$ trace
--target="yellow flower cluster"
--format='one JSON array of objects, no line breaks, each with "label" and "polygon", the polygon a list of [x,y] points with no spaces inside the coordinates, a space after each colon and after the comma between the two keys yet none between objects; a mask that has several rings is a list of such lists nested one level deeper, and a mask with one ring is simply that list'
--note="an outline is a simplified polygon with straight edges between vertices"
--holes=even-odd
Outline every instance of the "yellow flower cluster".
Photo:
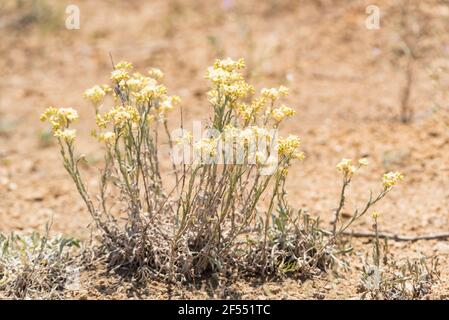
[{"label": "yellow flower cluster", "polygon": [[129,122],[132,124],[138,124],[140,120],[140,116],[138,111],[135,107],[131,106],[125,106],[127,107],[120,106],[116,106],[111,110],[103,116],[97,115],[97,125],[102,128],[105,128],[108,123],[110,123],[114,126],[118,128],[122,128],[126,124]]},{"label": "yellow flower cluster", "polygon": [[237,99],[246,97],[249,93],[253,93],[254,92],[254,88],[253,86],[248,84],[244,81],[240,81],[229,85],[224,84],[223,86],[223,90],[226,96],[227,97],[234,101]]},{"label": "yellow flower cluster", "polygon": [[[180,102],[180,98],[176,96],[167,96],[167,87],[157,82],[164,76],[161,70],[152,67],[148,72],[148,77],[136,71],[131,76],[130,72],[133,68],[133,64],[123,61],[115,65],[111,77],[117,90],[112,94],[117,104],[117,105],[104,114],[96,113],[96,123],[100,129],[105,129],[110,125],[115,129],[109,132],[94,134],[100,141],[110,145],[116,140],[115,134],[121,134],[130,128],[126,125],[129,124],[133,130],[141,121],[143,116],[148,125],[156,120],[165,121],[167,113],[173,110]],[[108,85],[101,86],[97,85],[84,91],[84,97],[97,106],[112,89]]]},{"label": "yellow flower cluster", "polygon": [[103,99],[106,95],[108,93],[112,90],[111,89],[110,87],[106,85],[102,86],[96,85],[95,86],[86,90],[83,95],[84,98],[90,101],[94,104],[94,106],[98,105]]},{"label": "yellow flower cluster", "polygon": [[49,107],[41,114],[40,119],[42,121],[49,121],[52,126],[54,136],[67,142],[71,143],[75,140],[76,136],[76,130],[72,129],[68,129],[70,124],[78,119],[78,114],[76,110],[71,108],[61,108]]},{"label": "yellow flower cluster", "polygon": [[115,81],[115,82],[120,84],[123,81],[129,80],[130,76],[127,70],[131,70],[133,69],[133,65],[129,62],[125,61],[122,61],[115,65],[115,69],[111,72],[111,80]]},{"label": "yellow flower cluster", "polygon": [[99,141],[102,142],[106,143],[108,145],[112,145],[114,144],[116,139],[116,135],[114,132],[108,131],[107,132],[101,133],[98,137]]},{"label": "yellow flower cluster", "polygon": [[295,114],[295,110],[282,104],[280,107],[274,108],[273,107],[274,102],[281,97],[288,95],[288,89],[282,86],[278,89],[274,88],[265,88],[261,90],[261,96],[252,100],[250,104],[243,103],[239,104],[237,109],[241,117],[245,120],[249,120],[254,119],[257,114],[266,107],[266,106],[270,101],[270,106],[266,108],[265,113],[265,118],[274,120],[274,127],[277,127],[285,118],[293,116]]},{"label": "yellow flower cluster", "polygon": [[[233,111],[237,118],[243,121],[243,126],[257,124],[259,118],[265,125],[269,124],[276,129],[282,121],[286,118],[294,115],[295,111],[285,105],[275,108],[274,103],[280,98],[288,95],[288,89],[283,86],[276,88],[265,88],[261,90],[260,96],[252,98],[250,102],[242,102],[241,99],[254,94],[254,87],[246,82],[240,70],[245,67],[245,63],[243,59],[236,61],[229,58],[222,60],[217,60],[212,67],[208,68],[205,79],[209,79],[213,85],[212,89],[208,93],[209,100],[215,108],[221,108],[226,105]],[[257,117],[262,110],[264,113],[264,117]]]},{"label": "yellow flower cluster", "polygon": [[352,159],[347,159],[343,158],[337,165],[337,169],[345,175],[349,177],[350,177],[360,168],[368,165],[368,162],[366,158],[362,158],[358,160],[358,167],[354,165],[353,164]]},{"label": "yellow flower cluster", "polygon": [[224,60],[216,60],[213,67],[209,67],[206,73],[206,79],[212,80],[210,81],[217,87],[208,92],[209,98],[212,103],[217,104],[219,99],[220,91],[223,91],[226,97],[231,103],[236,101],[237,99],[245,97],[250,93],[254,93],[254,87],[246,83],[242,74],[238,70],[242,69],[245,66],[243,58],[237,61],[228,58]]},{"label": "yellow flower cluster", "polygon": [[142,81],[141,85],[143,86],[139,91],[135,92],[132,93],[138,103],[145,103],[149,102],[153,99],[161,98],[162,97],[167,93],[167,89],[164,85],[160,84],[157,84],[156,80],[155,80],[151,78],[144,78],[146,79]]},{"label": "yellow flower cluster", "polygon": [[121,81],[129,79],[129,73],[125,70],[119,69],[117,69],[111,72],[111,80],[116,81],[114,82],[120,83]]},{"label": "yellow flower cluster", "polygon": [[54,133],[55,132],[60,129],[67,128],[70,124],[78,119],[78,114],[76,110],[71,108],[61,108],[49,107],[41,114],[40,119],[42,121],[49,121],[53,128]]},{"label": "yellow flower cluster", "polygon": [[55,131],[54,136],[65,141],[69,143],[71,143],[75,140],[76,136],[76,130],[74,129],[65,129],[61,130],[59,129]]},{"label": "yellow flower cluster", "polygon": [[286,117],[290,117],[294,115],[295,113],[295,111],[291,108],[284,105],[281,106],[281,107],[271,110],[271,115],[274,120],[279,123],[279,122],[283,121]]},{"label": "yellow flower cluster", "polygon": [[343,158],[336,166],[338,170],[349,177],[353,175],[357,169],[357,167],[352,164],[352,159],[347,159]]},{"label": "yellow flower cluster", "polygon": [[272,101],[274,101],[278,99],[283,96],[287,96],[288,94],[288,88],[285,87],[285,86],[281,86],[277,89],[278,88],[266,88],[262,89],[261,93],[262,97],[263,97]]},{"label": "yellow flower cluster", "polygon": [[[368,165],[367,159],[363,158],[358,160],[358,166],[353,165],[352,159],[343,159],[337,164],[336,168],[346,176],[350,177],[359,169],[364,166]],[[390,172],[383,175],[382,183],[385,190],[386,190],[397,184],[400,181],[404,179],[403,173],[395,172]]]},{"label": "yellow flower cluster", "polygon": [[158,108],[157,108],[159,115],[163,115],[174,110],[174,107],[180,104],[181,100],[178,96],[164,96],[161,101]]},{"label": "yellow flower cluster", "polygon": [[403,180],[404,179],[404,175],[398,172],[389,172],[383,175],[383,185],[385,189],[388,189],[392,187],[398,183],[398,182]]},{"label": "yellow flower cluster", "polygon": [[121,61],[115,65],[115,68],[121,70],[132,70],[133,68],[133,64],[129,62],[125,61]]},{"label": "yellow flower cluster", "polygon": [[[125,92],[129,93],[130,98],[133,98],[136,103],[143,104],[151,102],[151,101],[160,100],[154,103],[152,107],[159,109],[157,113],[163,115],[167,112],[172,110],[174,106],[178,104],[180,100],[178,97],[170,97],[166,95],[168,89],[163,85],[158,83],[157,80],[163,77],[163,73],[157,68],[153,68],[147,73],[151,76],[147,77],[137,72],[130,76],[129,75],[125,78],[120,79],[121,77],[116,79],[119,83],[120,88]],[[120,70],[123,71],[127,70]]]},{"label": "yellow flower cluster", "polygon": [[151,82],[151,83],[156,84],[156,80],[146,77],[139,73],[134,73],[132,77],[126,81],[126,85],[128,89],[132,92],[138,92],[147,85]]},{"label": "yellow flower cluster", "polygon": [[216,69],[221,69],[226,71],[231,72],[235,70],[239,70],[245,68],[245,62],[243,58],[238,59],[240,60],[235,61],[232,59],[228,57],[228,58],[222,60],[218,59],[215,62],[213,68]]},{"label": "yellow flower cluster", "polygon": [[243,103],[239,103],[236,108],[237,112],[242,119],[248,122],[254,118],[258,112],[262,109],[264,105],[260,104],[261,100],[259,99],[255,99],[250,103],[252,104]]},{"label": "yellow flower cluster", "polygon": [[218,85],[223,85],[225,84],[230,85],[239,81],[243,81],[243,76],[237,71],[228,71],[221,69],[217,69],[213,67],[209,67],[206,73],[206,79],[207,79],[211,80],[213,84]]},{"label": "yellow flower cluster", "polygon": [[295,135],[290,135],[286,138],[279,138],[278,145],[278,155],[289,157],[292,157],[300,160],[304,158],[304,154],[303,153],[298,151],[299,148],[301,144],[301,141],[299,137]]},{"label": "yellow flower cluster", "polygon": [[378,217],[382,214],[378,211],[373,211],[372,214],[372,218],[376,220],[377,218],[378,220]]}]

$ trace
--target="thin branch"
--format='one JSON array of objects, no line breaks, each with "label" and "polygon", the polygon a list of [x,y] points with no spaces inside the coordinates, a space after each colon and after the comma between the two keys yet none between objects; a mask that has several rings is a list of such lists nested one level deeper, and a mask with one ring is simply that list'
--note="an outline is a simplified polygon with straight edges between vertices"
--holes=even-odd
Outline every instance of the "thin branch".
[{"label": "thin branch", "polygon": [[113,70],[115,70],[115,64],[113,58],[112,53],[110,50],[109,53],[110,60]]},{"label": "thin branch", "polygon": [[[381,232],[377,234],[379,238],[392,240],[395,241],[411,241],[426,240],[445,239],[449,239],[449,232],[423,235],[412,236],[406,235],[400,235],[388,233],[383,233]],[[358,238],[373,238],[377,235],[373,232],[366,232],[360,231],[362,232],[350,231],[345,231],[341,234]],[[322,230],[322,232],[328,235],[332,235],[332,231]]]}]

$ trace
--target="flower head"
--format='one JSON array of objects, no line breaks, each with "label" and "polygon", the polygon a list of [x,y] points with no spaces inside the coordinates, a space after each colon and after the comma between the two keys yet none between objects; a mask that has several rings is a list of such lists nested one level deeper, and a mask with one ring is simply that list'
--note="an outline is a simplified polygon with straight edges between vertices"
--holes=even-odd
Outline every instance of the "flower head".
[{"label": "flower head", "polygon": [[99,126],[104,128],[104,125],[110,121],[114,126],[118,127],[122,127],[128,122],[135,124],[139,123],[140,119],[140,116],[138,111],[135,107],[131,106],[127,106],[125,107],[121,106],[117,106],[107,113],[102,117],[97,117],[97,123]]},{"label": "flower head", "polygon": [[254,87],[245,82],[246,81],[240,80],[242,81],[237,81],[231,84],[225,84],[223,85],[223,89],[226,95],[230,100],[234,100],[245,97],[250,93],[254,93]]},{"label": "flower head", "polygon": [[158,84],[157,84],[156,80],[149,78],[151,80],[138,92],[133,94],[135,97],[137,102],[141,103],[146,102],[148,102],[153,99],[157,99],[162,97],[167,93],[167,89],[164,85]]},{"label": "flower head", "polygon": [[222,60],[218,59],[215,62],[213,68],[216,69],[221,69],[230,72],[236,70],[243,69],[245,66],[245,62],[243,58],[240,58],[240,59],[236,61],[228,57],[228,58]]},{"label": "flower head", "polygon": [[41,114],[40,119],[42,121],[49,121],[53,127],[53,131],[57,131],[57,130],[68,127],[70,123],[76,121],[78,118],[78,114],[76,110],[71,108],[61,108],[49,107]]},{"label": "flower head", "polygon": [[288,88],[284,87],[286,86],[281,86],[278,88],[265,88],[261,90],[261,93],[262,97],[269,99],[273,101],[277,100],[278,99],[283,96],[287,96],[288,94]]},{"label": "flower head", "polygon": [[294,135],[290,135],[286,138],[279,138],[278,149],[278,154],[290,157],[297,153],[299,148],[301,144],[301,141],[299,137]]},{"label": "flower head", "polygon": [[286,117],[290,117],[294,115],[295,113],[295,111],[291,108],[284,105],[281,106],[281,107],[271,110],[271,115],[274,120],[279,123],[279,122],[283,121]]},{"label": "flower head", "polygon": [[372,214],[372,218],[376,220],[377,218],[378,220],[378,217],[382,214],[378,211],[373,211]]},{"label": "flower head", "polygon": [[336,168],[346,176],[350,177],[354,174],[357,169],[352,163],[352,159],[347,159],[343,158],[337,165]]},{"label": "flower head", "polygon": [[74,129],[65,129],[61,130],[57,130],[54,132],[54,136],[59,138],[69,143],[72,143],[76,138],[76,130]]},{"label": "flower head", "polygon": [[68,122],[72,122],[77,120],[78,118],[78,114],[76,110],[72,108],[60,108],[58,112],[61,117],[65,118]]},{"label": "flower head", "polygon": [[403,180],[404,179],[404,175],[398,172],[389,172],[385,174],[384,173],[382,184],[383,182],[383,187],[386,189],[388,189],[392,187],[398,183],[398,182]]},{"label": "flower head", "polygon": [[132,77],[126,81],[126,85],[131,92],[136,93],[134,92],[139,92],[149,81],[150,80],[154,81],[154,79],[152,79],[145,77],[139,73],[134,73]]},{"label": "flower head", "polygon": [[132,70],[133,68],[133,67],[132,63],[125,61],[121,61],[115,65],[115,68],[119,70]]},{"label": "flower head", "polygon": [[123,69],[116,69],[111,72],[111,80],[115,81],[115,82],[119,83],[123,80],[128,80],[130,77],[127,71]]},{"label": "flower head", "polygon": [[103,133],[102,133],[98,136],[98,140],[107,144],[108,145],[112,145],[114,144],[116,139],[116,135],[114,132],[108,131]]},{"label": "flower head", "polygon": [[174,107],[178,105],[181,101],[181,99],[177,96],[165,96],[160,103],[158,110],[160,114],[161,113],[165,114],[172,111],[173,111]]},{"label": "flower head", "polygon": [[105,89],[98,85],[95,86],[86,90],[83,95],[84,98],[91,101],[94,105],[96,105],[102,101],[106,94],[106,93]]},{"label": "flower head", "polygon": [[211,80],[213,84],[218,85],[231,85],[239,81],[243,81],[243,77],[242,74],[235,70],[229,71],[219,68],[209,67],[206,73],[206,79],[207,79]]}]

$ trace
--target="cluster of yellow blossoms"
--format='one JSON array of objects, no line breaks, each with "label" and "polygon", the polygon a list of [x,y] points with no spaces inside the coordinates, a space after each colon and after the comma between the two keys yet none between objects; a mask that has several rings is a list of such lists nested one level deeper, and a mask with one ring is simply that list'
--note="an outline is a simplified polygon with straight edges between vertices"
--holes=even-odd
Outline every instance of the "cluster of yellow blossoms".
[{"label": "cluster of yellow blossoms", "polygon": [[76,110],[71,108],[61,108],[49,107],[41,114],[40,119],[42,121],[49,121],[52,126],[54,136],[58,138],[66,141],[71,143],[75,140],[76,136],[76,130],[68,129],[70,124],[78,119],[78,114]]},{"label": "cluster of yellow blossoms", "polygon": [[378,219],[381,214],[379,211],[373,211],[372,214],[372,218],[376,220]]},{"label": "cluster of yellow blossoms", "polygon": [[[136,106],[117,106],[103,116],[97,115],[97,125],[104,129],[109,123],[116,127],[121,127],[129,121],[132,124],[136,125],[142,120],[141,117],[145,115],[145,119],[150,125],[154,120],[165,121],[167,114],[172,111],[180,102],[180,98],[176,96],[167,96],[167,87],[157,82],[165,76],[158,68],[151,68],[148,72],[148,76],[145,76],[140,73],[136,72],[131,75],[129,73],[133,68],[132,64],[128,62],[122,61],[115,66],[115,70],[111,73],[111,78],[115,83],[118,88],[120,93],[114,93],[114,98],[116,101],[120,98],[119,94],[126,95],[127,103],[132,103]],[[101,141],[112,141],[115,139],[105,139],[101,134],[98,136]],[[141,111],[149,106],[149,112],[143,112]]]},{"label": "cluster of yellow blossoms", "polygon": [[[155,79],[144,77],[142,81],[136,85],[136,89],[137,88],[141,87],[141,89],[137,91],[132,93],[138,103],[147,103],[156,98],[162,98],[167,92],[166,86],[157,83]],[[138,78],[129,79],[138,83]]]},{"label": "cluster of yellow blossoms", "polygon": [[280,86],[278,89],[274,88],[265,88],[261,90],[261,96],[272,101],[273,102],[274,102],[279,99],[279,98],[284,96],[284,97],[288,95],[288,88],[287,88],[284,86]]},{"label": "cluster of yellow blossoms", "polygon": [[96,85],[95,86],[91,88],[86,90],[83,95],[84,98],[92,102],[94,106],[97,106],[111,90],[110,86],[104,85],[102,86]]},{"label": "cluster of yellow blossoms", "polygon": [[67,128],[70,124],[78,119],[78,114],[76,110],[71,108],[61,108],[49,107],[41,114],[40,119],[42,121],[48,120],[52,126],[54,131],[64,128]]},{"label": "cluster of yellow blossoms", "polygon": [[[235,60],[229,58],[222,60],[217,60],[212,67],[208,68],[206,76],[212,83],[212,89],[208,92],[209,100],[217,111],[227,107],[232,111],[235,116],[236,126],[242,129],[237,128],[225,122],[223,132],[226,138],[231,136],[244,143],[248,143],[251,139],[263,137],[270,139],[273,138],[266,126],[272,129],[277,129],[283,120],[294,115],[295,111],[291,108],[284,105],[276,107],[275,104],[279,99],[288,95],[288,89],[283,86],[276,88],[265,88],[260,91],[260,95],[252,99],[248,102],[243,102],[240,100],[255,92],[254,87],[246,83],[242,74],[240,71],[245,67],[245,63],[243,59]],[[300,139],[296,136],[291,135],[284,139],[280,138],[277,150],[279,155],[285,158],[304,159],[304,154],[298,150],[300,146]]]},{"label": "cluster of yellow blossoms", "polygon": [[[149,76],[145,76],[140,73],[136,72],[131,75],[130,72],[133,68],[133,64],[123,61],[115,65],[115,69],[111,72],[111,79],[122,94],[126,94],[129,100],[133,100],[138,103],[147,103],[154,99],[168,100],[171,105],[170,97],[166,96],[167,88],[163,85],[158,83],[157,81],[163,78],[163,74],[158,68],[151,68],[148,72]],[[98,105],[106,95],[112,91],[110,87],[105,85],[101,87],[97,85],[84,91],[84,97],[92,102],[94,105]],[[116,101],[120,98],[116,91],[112,94]],[[171,107],[163,109],[166,111],[171,111]]]},{"label": "cluster of yellow blossoms", "polygon": [[208,93],[209,99],[213,105],[219,105],[224,103],[223,94],[226,96],[226,99],[232,109],[235,107],[235,103],[239,98],[243,98],[250,94],[254,93],[254,87],[245,82],[243,75],[238,71],[246,66],[243,59],[236,61],[228,58],[224,60],[216,60],[213,67],[209,67],[206,73],[206,79],[209,79],[212,83],[214,87]]},{"label": "cluster of yellow blossoms", "polygon": [[282,86],[279,88],[262,89],[260,97],[258,97],[252,100],[251,103],[240,103],[236,105],[236,108],[239,116],[247,123],[252,121],[256,121],[257,114],[258,116],[262,110],[265,109],[265,114],[264,114],[266,122],[271,119],[275,122],[272,124],[276,127],[285,119],[294,115],[295,111],[291,108],[283,105],[275,109],[273,106],[276,100],[288,94],[288,89]]},{"label": "cluster of yellow blossoms", "polygon": [[336,166],[339,171],[342,172],[345,176],[350,177],[361,167],[369,165],[368,164],[368,162],[366,158],[359,159],[358,162],[358,167],[354,165],[352,159],[347,159],[343,158]]},{"label": "cluster of yellow blossoms", "polygon": [[280,106],[282,107],[276,108],[271,110],[271,115],[274,120],[278,123],[279,123],[285,119],[286,117],[290,117],[294,115],[295,113],[295,111],[291,108],[284,105]]},{"label": "cluster of yellow blossoms", "polygon": [[[195,149],[203,154],[211,156],[217,155],[217,148],[219,139],[243,146],[254,153],[261,141],[268,147],[275,135],[269,130],[277,129],[279,124],[286,118],[294,115],[294,110],[284,105],[275,107],[275,102],[288,94],[288,89],[283,86],[276,88],[266,88],[262,89],[259,96],[246,103],[239,100],[254,92],[254,87],[246,83],[241,71],[245,66],[244,59],[235,60],[228,58],[223,60],[217,60],[207,71],[206,78],[211,80],[213,85],[209,93],[209,97],[215,109],[227,107],[235,116],[234,120],[224,123],[220,137],[203,139],[195,144]],[[167,113],[171,112],[181,102],[178,96],[168,96],[166,87],[157,81],[163,77],[163,73],[157,68],[149,69],[147,77],[138,72],[132,73],[133,65],[125,60],[116,64],[111,74],[114,90],[109,85],[96,85],[86,90],[83,95],[85,99],[89,100],[95,107],[97,125],[100,129],[100,133],[94,132],[99,141],[112,146],[122,134],[139,127],[143,120],[151,124],[154,120],[165,121]],[[75,130],[69,129],[69,124],[79,117],[74,109],[63,109],[50,108],[42,115],[41,120],[49,120],[52,125],[56,136],[66,141],[74,141],[76,134]],[[299,151],[300,139],[296,136],[291,135],[286,138],[280,138],[276,148],[277,154],[285,159],[304,159],[304,154]],[[117,105],[105,113],[101,114],[98,108],[109,93]],[[259,163],[266,162],[259,153]],[[248,148],[252,142],[256,148]],[[267,154],[266,159],[274,155]],[[112,127],[108,132],[107,127]]]},{"label": "cluster of yellow blossoms", "polygon": [[99,134],[98,137],[99,141],[102,142],[106,143],[108,145],[114,145],[116,140],[116,134],[113,132],[109,131]]},{"label": "cluster of yellow blossoms", "polygon": [[129,79],[129,73],[125,70],[121,69],[117,69],[111,72],[111,80],[112,80],[118,83]]},{"label": "cluster of yellow blossoms", "polygon": [[278,108],[273,108],[274,103],[279,99],[288,95],[288,89],[283,86],[276,88],[265,88],[261,90],[260,97],[254,99],[249,103],[238,102],[238,99],[243,98],[255,92],[254,87],[245,82],[243,75],[238,71],[244,68],[245,64],[243,58],[236,61],[229,58],[223,60],[217,60],[212,67],[208,68],[205,78],[211,80],[213,87],[208,93],[209,99],[212,104],[216,106],[221,106],[228,102],[230,109],[235,109],[238,115],[247,123],[256,120],[256,115],[268,105],[270,106],[266,108],[265,117],[273,119],[276,125],[286,118],[294,115],[294,110],[284,105]]},{"label": "cluster of yellow blossoms", "polygon": [[403,180],[404,179],[404,175],[398,172],[390,172],[383,175],[383,185],[385,189],[388,189],[392,187],[398,183],[398,182]]},{"label": "cluster of yellow blossoms", "polygon": [[305,156],[303,152],[299,152],[299,148],[301,144],[301,142],[300,138],[294,135],[290,135],[286,138],[279,138],[278,149],[278,153],[280,156],[284,156],[295,159],[302,160],[306,157]]},{"label": "cluster of yellow blossoms", "polygon": [[122,61],[115,65],[115,69],[112,71],[111,76],[111,80],[115,81],[117,83],[121,83],[121,82],[129,79],[130,77],[128,71],[133,69],[133,65],[131,63],[124,61]]},{"label": "cluster of yellow blossoms", "polygon": [[174,110],[174,108],[180,104],[181,100],[178,96],[164,96],[159,105],[157,108],[158,114],[161,118],[166,114]]},{"label": "cluster of yellow blossoms", "polygon": [[76,138],[76,130],[74,129],[66,129],[62,130],[58,130],[54,132],[55,137],[59,138],[69,143],[72,143]]},{"label": "cluster of yellow blossoms", "polygon": [[128,123],[134,124],[138,124],[140,121],[140,116],[138,111],[135,107],[131,106],[117,106],[102,116],[98,115],[97,118],[97,125],[101,128],[106,128],[107,124],[110,123],[115,127],[119,129]]},{"label": "cluster of yellow blossoms", "polygon": [[[168,96],[166,87],[157,81],[163,77],[163,73],[158,68],[153,68],[148,71],[148,77],[136,72],[131,75],[129,71],[133,70],[133,65],[125,60],[115,65],[114,69],[111,74],[111,80],[113,81],[114,91],[109,85],[96,85],[88,89],[83,93],[83,97],[92,103],[95,108],[97,125],[102,130],[106,129],[110,124],[114,129],[111,131],[101,132],[97,134],[94,130],[93,135],[97,137],[99,141],[111,146],[116,140],[116,135],[120,135],[124,130],[133,129],[142,121],[143,115],[148,124],[152,123],[154,120],[165,121],[167,113],[171,112],[180,102],[180,98],[176,96]],[[76,110],[69,108],[56,108],[50,107],[41,116],[42,121],[48,120],[52,125],[55,136],[71,143],[76,138],[76,131],[68,128],[70,123],[76,120],[78,117]],[[112,93],[116,106],[103,114],[99,114],[99,107],[107,95]]]},{"label": "cluster of yellow blossoms", "polygon": [[[351,178],[354,173],[360,168],[368,165],[368,161],[364,158],[358,160],[358,166],[353,165],[352,159],[343,159],[336,165],[337,169],[345,175],[345,177]],[[382,183],[385,190],[389,189],[404,179],[404,175],[398,172],[388,172],[383,175]]]}]

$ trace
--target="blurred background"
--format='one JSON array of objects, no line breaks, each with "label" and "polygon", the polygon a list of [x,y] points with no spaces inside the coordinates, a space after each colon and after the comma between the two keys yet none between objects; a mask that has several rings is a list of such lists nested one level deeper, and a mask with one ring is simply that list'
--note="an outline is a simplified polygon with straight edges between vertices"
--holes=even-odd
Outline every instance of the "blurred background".
[{"label": "blurred background", "polygon": [[[449,146],[448,129],[438,107],[446,104],[445,92],[448,84],[446,69],[449,60],[449,1],[380,0],[372,1],[325,0],[209,0],[125,0],[0,0],[0,232],[39,229],[53,216],[55,231],[87,238],[90,218],[64,170],[50,132],[39,120],[39,115],[47,106],[74,107],[80,111],[78,151],[85,154],[90,164],[84,171],[94,189],[102,154],[90,134],[93,123],[91,106],[81,98],[83,91],[97,83],[108,83],[111,66],[109,54],[117,61],[124,59],[133,62],[136,69],[143,72],[152,66],[163,70],[170,93],[181,96],[185,122],[208,119],[211,113],[206,96],[208,84],[204,78],[205,70],[217,57],[246,58],[246,78],[257,88],[284,85],[291,89],[285,104],[296,109],[296,115],[282,127],[282,132],[301,135],[307,159],[292,168],[288,188],[290,201],[296,208],[303,208],[329,222],[337,202],[340,182],[335,166],[342,157],[367,157],[371,164],[352,185],[350,203],[354,206],[368,196],[369,188],[379,188],[381,175],[387,170],[401,170],[408,179],[378,209],[385,212],[385,231],[408,233],[443,231],[449,226]],[[79,29],[66,29],[69,5],[78,6],[80,15]],[[378,8],[380,15],[379,26],[371,29],[372,14]],[[176,111],[172,118],[172,128],[180,125]],[[433,250],[442,244],[431,244],[422,250]],[[370,227],[367,219],[361,222],[361,228]]]}]

